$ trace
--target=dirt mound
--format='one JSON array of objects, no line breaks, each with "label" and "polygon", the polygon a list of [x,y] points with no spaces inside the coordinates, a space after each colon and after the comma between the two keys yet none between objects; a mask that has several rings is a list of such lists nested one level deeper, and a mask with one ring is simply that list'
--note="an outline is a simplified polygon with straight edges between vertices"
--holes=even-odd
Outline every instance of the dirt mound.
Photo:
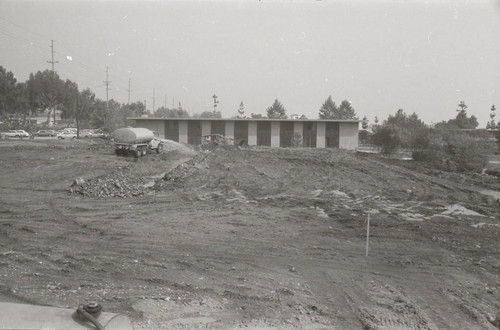
[{"label": "dirt mound", "polygon": [[68,191],[72,194],[78,194],[89,197],[118,197],[122,198],[129,197],[134,197],[143,195],[145,191],[144,185],[147,181],[143,178],[139,176],[131,175],[129,172],[132,166],[127,164],[126,166],[117,168],[113,174],[86,180],[80,178],[75,180],[72,186]]},{"label": "dirt mound", "polygon": [[[167,172],[171,169],[162,165],[167,162],[171,163],[174,161],[181,162],[180,167],[184,166],[180,160],[192,157],[197,154],[191,147],[169,140],[164,140],[165,146],[164,152],[160,154],[151,154],[138,160],[126,157],[122,159],[130,162],[126,164],[118,166],[109,174],[97,177],[91,177],[85,180],[76,178],[69,190],[69,193],[82,195],[87,197],[110,198],[124,198],[141,196],[149,192],[155,181],[164,175],[161,171]],[[108,140],[103,140],[95,142],[89,141],[85,143],[76,143],[77,146],[86,146],[86,149],[99,153],[108,151],[112,153],[114,146],[113,142]]]},{"label": "dirt mound", "polygon": [[[487,197],[451,184],[446,181],[395,164],[393,160],[388,161],[375,157],[367,157],[340,150],[280,149],[257,148],[244,150],[232,149],[224,149],[202,152],[191,160],[182,164],[164,176],[164,181],[157,182],[155,190],[181,188],[189,192],[196,198],[225,198],[230,201],[234,199],[286,206],[301,206],[321,208],[329,214],[342,209],[344,213],[348,211],[367,211],[374,209],[401,217],[407,220],[419,220],[434,215],[437,207],[442,212],[446,210],[449,197],[466,207],[477,210],[485,209],[491,209],[492,202]],[[430,192],[429,184],[433,185],[433,193]],[[500,205],[496,206],[500,213]],[[436,197],[435,190],[439,192]]]},{"label": "dirt mound", "polygon": [[[482,177],[456,176],[423,168],[414,163],[388,160],[376,155],[360,155],[342,150],[255,148],[201,152],[173,150],[140,158],[118,157],[108,150],[88,150],[89,145],[55,140],[53,148],[41,141],[39,146],[30,145],[21,150],[8,142],[0,155],[0,235],[0,300],[6,299],[58,306],[76,306],[83,301],[97,300],[109,311],[125,313],[133,319],[136,328],[254,328],[425,329],[498,328],[500,306],[498,237],[500,228],[498,200],[480,193]],[[369,257],[365,255],[367,214],[371,213]],[[499,190],[499,181],[490,183],[488,190]],[[80,178],[72,188],[74,194],[68,194],[69,185]]]}]

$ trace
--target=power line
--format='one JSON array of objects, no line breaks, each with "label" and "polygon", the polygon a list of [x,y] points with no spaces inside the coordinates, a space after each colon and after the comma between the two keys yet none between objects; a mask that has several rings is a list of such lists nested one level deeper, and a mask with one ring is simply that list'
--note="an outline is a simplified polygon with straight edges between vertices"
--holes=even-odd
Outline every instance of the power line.
[{"label": "power line", "polygon": [[0,20],[3,20],[15,26],[33,34],[46,39],[49,40],[51,40],[52,39],[48,37],[39,33],[32,31],[20,25],[9,20],[5,18],[0,16]]},{"label": "power line", "polygon": [[11,32],[7,32],[1,29],[0,28],[0,33],[4,35],[22,43],[24,44],[22,45],[26,45],[26,42],[30,47],[34,47],[45,50],[46,52],[46,46],[41,46],[42,44],[38,42],[32,40],[16,35]]},{"label": "power line", "polygon": [[[7,24],[3,30],[0,25],[0,34],[12,39],[27,47],[35,47],[45,51],[48,49],[39,41],[34,40],[33,36],[47,40],[51,40],[51,60],[46,62],[51,64],[53,73],[55,76],[55,64],[58,63],[63,66],[63,69],[66,74],[69,72],[75,73],[79,77],[83,76],[95,81],[98,80],[98,76],[102,74],[102,71],[97,69],[100,65],[96,63],[92,60],[81,55],[81,50],[77,50],[70,44],[63,41],[57,40],[59,51],[56,51],[54,46],[55,40],[45,35],[31,30],[5,18],[0,16],[0,23],[3,21],[8,23],[18,29],[18,31],[9,31],[4,29],[9,29]],[[129,78],[129,88],[123,88],[127,84],[119,77],[114,77],[120,81],[115,83],[115,87],[128,91],[127,102],[130,103],[130,95],[131,91]],[[148,87],[135,83],[135,91],[139,90],[141,94],[147,93]],[[107,71],[106,86],[106,92],[107,104],[109,101],[109,95],[110,83]],[[65,61],[60,63],[54,59],[56,55],[71,61],[71,65]],[[63,49],[69,53],[63,54],[59,49]],[[29,36],[22,36],[26,32],[30,34]],[[91,72],[96,77],[90,77]],[[155,101],[153,100],[153,108]],[[123,81],[123,84],[119,83]],[[165,99],[165,105],[167,103]]]}]

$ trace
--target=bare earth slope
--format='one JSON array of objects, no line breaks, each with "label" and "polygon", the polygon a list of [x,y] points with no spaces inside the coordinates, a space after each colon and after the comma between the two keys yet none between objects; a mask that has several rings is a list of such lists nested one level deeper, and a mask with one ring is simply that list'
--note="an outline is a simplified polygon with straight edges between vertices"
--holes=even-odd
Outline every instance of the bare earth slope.
[{"label": "bare earth slope", "polygon": [[[114,156],[113,149],[99,144],[67,141],[31,142],[0,141],[0,300],[21,301],[58,306],[73,306],[90,299],[99,300],[108,311],[126,313],[133,319],[137,328],[215,328],[256,327],[407,329],[466,328],[491,329],[500,328],[500,240],[500,202],[493,197],[480,194],[484,180],[490,189],[500,190],[499,179],[487,176],[462,176],[431,171],[416,165],[338,150],[257,148],[240,150],[232,149],[195,153],[185,149],[134,159]],[[371,215],[370,254],[365,258],[367,213]],[[69,187],[78,176],[86,181],[80,186]]]}]

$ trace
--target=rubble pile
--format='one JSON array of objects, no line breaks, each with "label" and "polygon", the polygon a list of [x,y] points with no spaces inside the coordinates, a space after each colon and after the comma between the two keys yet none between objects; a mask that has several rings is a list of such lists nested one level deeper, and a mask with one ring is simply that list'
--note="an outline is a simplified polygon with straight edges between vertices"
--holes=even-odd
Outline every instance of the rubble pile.
[{"label": "rubble pile", "polygon": [[190,160],[180,164],[176,167],[167,173],[163,176],[163,180],[158,180],[155,185],[153,189],[159,189],[168,185],[168,184],[182,181],[184,178],[188,177],[200,169],[204,168],[208,168],[211,159],[214,154],[208,151],[202,151]]},{"label": "rubble pile", "polygon": [[88,197],[97,197],[101,198],[110,197],[114,197],[123,198],[140,196],[144,195],[146,190],[145,186],[146,182],[143,178],[135,176],[127,175],[123,171],[124,169],[120,167],[116,172],[111,175],[104,177],[100,177],[84,180],[80,178],[75,179],[69,190],[70,194],[79,194]]}]

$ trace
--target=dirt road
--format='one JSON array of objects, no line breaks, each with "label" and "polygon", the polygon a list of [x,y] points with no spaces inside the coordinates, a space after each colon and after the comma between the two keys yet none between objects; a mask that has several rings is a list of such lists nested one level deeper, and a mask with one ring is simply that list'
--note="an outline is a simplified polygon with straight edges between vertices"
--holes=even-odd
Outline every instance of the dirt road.
[{"label": "dirt road", "polygon": [[[410,163],[339,150],[258,148],[241,150],[231,149],[197,153],[185,148],[137,159],[115,156],[110,145],[93,141],[0,141],[0,301],[20,301],[66,307],[90,300],[99,300],[107,311],[125,313],[131,317],[137,328],[230,328],[234,327],[412,329],[461,328],[500,329],[500,202],[494,197],[481,194],[481,190],[500,190],[500,179],[488,176],[441,173]],[[369,256],[365,257],[367,213],[371,215]],[[83,185],[70,187],[77,177],[86,181]]]}]

